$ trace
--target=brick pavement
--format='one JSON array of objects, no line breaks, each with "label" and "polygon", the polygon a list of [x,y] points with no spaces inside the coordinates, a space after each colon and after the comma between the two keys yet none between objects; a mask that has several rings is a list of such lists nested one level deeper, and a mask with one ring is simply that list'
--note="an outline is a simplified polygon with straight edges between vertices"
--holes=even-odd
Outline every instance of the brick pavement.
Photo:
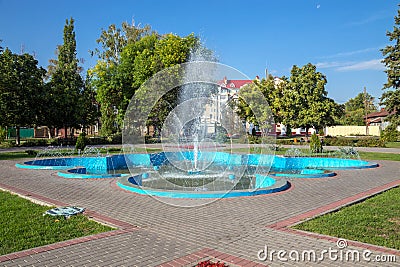
[{"label": "brick pavement", "polygon": [[[0,186],[16,188],[36,198],[44,197],[48,202],[56,201],[71,205],[83,206],[105,220],[112,218],[123,223],[136,226],[135,230],[86,241],[73,243],[32,254],[5,261],[0,259],[0,265],[7,266],[158,266],[183,266],[189,264],[188,259],[198,260],[196,255],[209,249],[205,256],[218,259],[222,257],[239,266],[254,266],[258,264],[265,264],[269,266],[314,266],[316,262],[281,262],[276,259],[263,261],[258,260],[257,253],[267,245],[270,249],[289,251],[295,249],[299,251],[314,249],[318,251],[335,246],[336,238],[327,238],[323,236],[300,234],[296,231],[283,231],[270,225],[285,224],[304,218],[304,214],[310,217],[344,205],[349,201],[353,202],[383,190],[400,184],[400,170],[398,162],[379,161],[380,167],[375,169],[338,171],[336,177],[320,179],[291,179],[292,188],[288,192],[261,196],[218,200],[207,205],[190,208],[185,208],[168,205],[154,198],[123,191],[115,186],[116,179],[102,179],[85,180],[60,178],[52,171],[46,171],[19,169],[14,167],[15,161],[1,161]],[[375,262],[363,262],[357,263],[326,260],[319,262],[317,266],[400,266],[400,254],[390,249],[389,253],[397,253],[397,263],[388,263],[379,265]],[[364,250],[367,245],[348,241],[351,249]],[[375,255],[385,253],[378,247],[370,246]],[[191,202],[197,200],[177,200],[177,204]],[[331,203],[338,203],[334,208]]]}]

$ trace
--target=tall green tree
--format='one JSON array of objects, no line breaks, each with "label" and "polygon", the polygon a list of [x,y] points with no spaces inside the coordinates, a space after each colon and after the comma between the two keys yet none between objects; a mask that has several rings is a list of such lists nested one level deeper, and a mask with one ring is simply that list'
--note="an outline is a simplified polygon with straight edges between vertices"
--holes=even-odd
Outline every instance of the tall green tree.
[{"label": "tall green tree", "polygon": [[[154,33],[144,37],[137,42],[129,44],[125,47],[121,55],[120,72],[124,81],[129,83],[124,85],[124,97],[121,114],[124,114],[128,104],[138,88],[148,79],[156,73],[162,70],[188,61],[193,50],[201,47],[199,39],[192,34],[182,37],[172,34],[166,34],[162,36]],[[149,115],[149,124],[155,126],[157,132],[161,127],[164,120],[172,108],[176,106],[179,90],[170,90],[154,107],[153,110]],[[166,76],[165,82],[166,84],[168,79]]]},{"label": "tall green tree", "polygon": [[44,79],[46,71],[42,68],[38,66],[38,61],[32,55],[26,54],[19,55],[11,52],[7,47],[4,51],[0,52],[0,126],[11,126],[16,127],[16,144],[20,145],[20,127],[29,126],[33,126],[39,123],[42,123],[40,114],[45,106],[41,105],[43,100],[42,97],[44,90]]},{"label": "tall green tree", "polygon": [[82,106],[90,106],[90,112],[94,112],[95,108],[92,104],[91,93],[87,92],[88,88],[85,88],[84,82],[80,74],[80,70],[78,63],[76,48],[76,43],[73,18],[67,19],[64,27],[63,44],[58,47],[58,56],[54,72],[51,77],[50,82],[50,88],[52,97],[49,99],[52,103],[54,109],[50,111],[53,114],[46,117],[49,119],[48,124],[58,128],[64,128],[64,137],[67,138],[67,128],[73,128],[82,127],[83,122],[86,124],[91,123],[85,118],[88,118],[83,110]]},{"label": "tall green tree", "polygon": [[[107,136],[119,131],[122,123],[124,112],[127,101],[125,96],[130,87],[132,87],[133,77],[126,74],[120,66],[121,54],[124,48],[129,44],[135,43],[147,36],[152,34],[150,26],[146,25],[142,28],[140,24],[136,26],[134,22],[131,24],[124,22],[119,29],[115,24],[111,24],[106,31],[103,29],[99,37],[96,41],[101,47],[91,51],[92,56],[98,56],[98,61],[96,65],[87,72],[91,83],[92,88],[96,91],[96,99],[99,105],[99,109],[101,114],[101,134]],[[135,54],[129,56],[135,56]]]},{"label": "tall green tree", "polygon": [[[97,100],[100,105],[102,126],[100,131],[104,135],[108,135],[119,131],[123,121],[126,109],[132,97],[140,86],[153,75],[163,69],[188,61],[191,51],[195,48],[201,47],[198,39],[192,34],[185,37],[181,37],[173,34],[160,35],[155,32],[150,32],[150,28],[137,28],[125,26],[124,30],[116,30],[112,24],[107,32],[103,32],[99,42],[105,46],[102,51],[97,52],[100,59],[94,68],[89,71],[93,85],[97,93]],[[168,111],[176,100],[177,96],[176,91],[167,95],[165,101],[159,101],[157,110],[150,116],[152,120],[158,127],[162,121],[162,118]],[[118,44],[114,47],[112,44]]]},{"label": "tall green tree", "polygon": [[96,41],[102,48],[96,48],[90,52],[92,56],[96,55],[101,61],[108,63],[113,62],[118,63],[120,59],[120,55],[123,49],[127,44],[137,42],[143,37],[151,34],[151,28],[148,24],[141,28],[141,25],[136,25],[134,21],[131,22],[133,23],[123,22],[120,29],[114,24],[110,25],[107,30],[103,29],[100,36]]},{"label": "tall green tree", "polygon": [[387,81],[382,88],[386,91],[381,95],[381,104],[385,106],[386,110],[390,113],[394,113],[389,116],[389,119],[394,129],[400,124],[400,27],[400,9],[398,9],[397,14],[394,18],[395,23],[392,32],[389,31],[385,34],[389,37],[389,41],[394,43],[387,46],[381,50],[383,54],[384,58],[382,61],[386,67]]},{"label": "tall green tree", "polygon": [[310,63],[300,68],[294,65],[291,71],[290,79],[280,100],[282,104],[281,111],[282,118],[282,123],[290,126],[294,128],[300,127],[305,128],[307,133],[309,129],[313,127],[317,129],[321,129],[326,126],[334,125],[337,118],[341,116],[339,105],[332,99],[328,97],[325,88],[327,81],[326,76],[316,70],[316,67]]},{"label": "tall green tree", "polygon": [[344,116],[341,116],[340,123],[344,125],[356,125],[361,126],[365,125],[365,114],[377,111],[377,107],[374,103],[374,97],[367,93],[359,93],[356,97],[349,99],[344,105]]}]

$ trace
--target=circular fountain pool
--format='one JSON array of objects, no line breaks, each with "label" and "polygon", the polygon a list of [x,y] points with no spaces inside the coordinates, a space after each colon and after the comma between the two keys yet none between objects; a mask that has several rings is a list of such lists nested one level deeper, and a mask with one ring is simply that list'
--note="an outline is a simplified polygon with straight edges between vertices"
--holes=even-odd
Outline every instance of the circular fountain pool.
[{"label": "circular fountain pool", "polygon": [[[20,168],[57,170],[59,176],[66,178],[119,178],[117,185],[126,190],[137,193],[163,197],[182,198],[222,198],[266,194],[286,190],[290,185],[286,178],[321,178],[335,175],[334,170],[342,169],[367,168],[377,167],[378,164],[356,159],[306,157],[288,157],[272,155],[252,154],[236,154],[221,152],[204,152],[198,155],[200,160],[212,157],[213,162],[205,168],[199,169],[195,172],[179,169],[183,166],[177,166],[168,160],[172,158],[184,157],[187,161],[193,156],[189,153],[182,155],[181,153],[174,155],[174,151],[149,154],[135,154],[115,155],[103,157],[74,157],[39,159],[15,165]],[[127,174],[128,165],[134,168],[134,173]],[[259,173],[265,166],[268,170],[263,174]]]}]

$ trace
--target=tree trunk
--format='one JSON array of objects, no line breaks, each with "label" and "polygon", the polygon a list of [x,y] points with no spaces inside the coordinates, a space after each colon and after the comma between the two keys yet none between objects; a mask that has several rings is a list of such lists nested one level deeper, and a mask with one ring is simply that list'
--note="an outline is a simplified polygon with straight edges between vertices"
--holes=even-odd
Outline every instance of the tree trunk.
[{"label": "tree trunk", "polygon": [[48,138],[51,139],[52,137],[51,132],[51,128],[47,126],[46,126],[48,133]]},{"label": "tree trunk", "polygon": [[67,139],[68,138],[67,131],[67,126],[64,126],[64,138]]},{"label": "tree trunk", "polygon": [[292,130],[290,125],[287,125],[286,128],[286,135],[287,137],[291,137],[292,135]]},{"label": "tree trunk", "polygon": [[16,126],[16,145],[20,145],[20,126]]}]

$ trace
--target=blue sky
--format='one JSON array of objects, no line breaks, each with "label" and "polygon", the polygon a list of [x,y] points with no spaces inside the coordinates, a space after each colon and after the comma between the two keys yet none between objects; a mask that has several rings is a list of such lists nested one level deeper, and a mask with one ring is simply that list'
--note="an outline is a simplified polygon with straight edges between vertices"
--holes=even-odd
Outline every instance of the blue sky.
[{"label": "blue sky", "polygon": [[99,36],[102,28],[106,28],[111,24],[120,25],[124,21],[147,24],[160,33],[173,33],[183,36],[193,33],[201,38],[207,47],[215,51],[221,62],[237,69],[252,78],[257,75],[264,77],[266,66],[270,73],[276,76],[289,76],[293,65],[301,66],[310,62],[317,65],[319,71],[325,74],[328,80],[327,88],[328,96],[342,103],[355,96],[366,87],[368,92],[379,99],[382,92],[381,88],[386,79],[383,66],[380,62],[382,55],[379,49],[390,43],[385,32],[393,29],[394,17],[397,13],[398,1],[386,0],[281,0],[239,1],[235,0],[169,1],[142,0],[120,1],[78,1],[74,0],[64,1],[45,0],[37,1],[0,0],[0,38],[3,46],[9,47],[13,52],[20,52],[22,47],[27,53],[34,53],[42,66],[47,67],[49,59],[55,57],[54,52],[57,45],[62,43],[63,28],[66,18],[73,17],[75,21],[78,57],[85,59],[84,67],[87,69],[95,64],[95,59],[90,57],[88,50],[92,50],[97,46],[95,41]]}]

